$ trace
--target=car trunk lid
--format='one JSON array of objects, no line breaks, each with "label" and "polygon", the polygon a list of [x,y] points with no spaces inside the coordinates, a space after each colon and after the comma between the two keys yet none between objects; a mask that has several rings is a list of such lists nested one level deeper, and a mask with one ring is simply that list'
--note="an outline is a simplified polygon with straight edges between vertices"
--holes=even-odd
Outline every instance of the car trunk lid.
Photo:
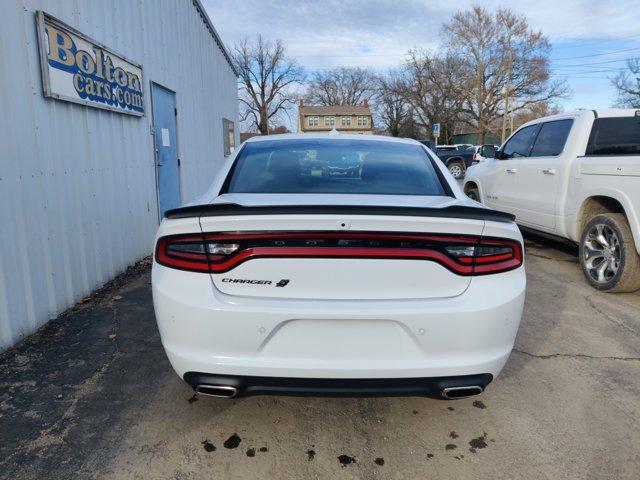
[{"label": "car trunk lid", "polygon": [[228,258],[224,254],[214,258],[214,269],[211,278],[216,289],[226,295],[281,299],[341,300],[380,299],[427,299],[459,296],[470,283],[469,269],[455,261],[455,255],[476,243],[482,233],[485,215],[491,215],[490,210],[466,207],[452,197],[406,197],[385,196],[383,204],[376,196],[361,197],[356,204],[345,195],[333,195],[322,198],[318,195],[245,195],[231,194],[222,196],[210,205],[200,207],[200,224],[211,251],[235,251]]}]

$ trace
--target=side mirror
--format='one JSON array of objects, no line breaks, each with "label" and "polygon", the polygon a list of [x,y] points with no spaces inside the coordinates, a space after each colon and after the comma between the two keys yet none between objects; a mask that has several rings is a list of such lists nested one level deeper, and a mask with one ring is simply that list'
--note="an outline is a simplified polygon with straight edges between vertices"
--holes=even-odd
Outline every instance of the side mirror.
[{"label": "side mirror", "polygon": [[497,157],[496,152],[497,154],[497,151],[494,145],[488,144],[482,146],[480,152],[481,156],[487,158],[495,158]]}]

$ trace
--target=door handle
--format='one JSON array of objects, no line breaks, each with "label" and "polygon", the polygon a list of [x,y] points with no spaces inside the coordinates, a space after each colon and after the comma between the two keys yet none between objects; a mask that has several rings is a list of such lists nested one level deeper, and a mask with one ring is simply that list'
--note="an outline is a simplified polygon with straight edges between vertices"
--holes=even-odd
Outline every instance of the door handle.
[{"label": "door handle", "polygon": [[517,170],[516,168],[510,168],[506,170],[506,173],[513,174],[514,174],[518,171]]},{"label": "door handle", "polygon": [[554,168],[546,168],[542,170],[542,173],[548,175],[555,175],[556,173],[556,169]]}]

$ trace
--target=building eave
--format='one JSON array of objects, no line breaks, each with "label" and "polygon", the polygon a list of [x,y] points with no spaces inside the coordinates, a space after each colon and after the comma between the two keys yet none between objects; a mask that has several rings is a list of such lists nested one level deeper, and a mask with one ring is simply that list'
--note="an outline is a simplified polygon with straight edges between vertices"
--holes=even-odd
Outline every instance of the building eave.
[{"label": "building eave", "polygon": [[200,0],[192,0],[193,4],[200,15],[207,28],[227,61],[231,69],[236,76],[239,76],[239,73],[235,67],[232,59],[230,54],[226,48],[215,28],[211,20],[203,6]]}]

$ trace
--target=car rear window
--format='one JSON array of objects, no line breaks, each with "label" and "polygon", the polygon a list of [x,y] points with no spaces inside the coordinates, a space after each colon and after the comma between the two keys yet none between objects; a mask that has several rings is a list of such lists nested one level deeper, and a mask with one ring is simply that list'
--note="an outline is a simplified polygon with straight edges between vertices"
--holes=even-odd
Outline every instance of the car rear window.
[{"label": "car rear window", "polygon": [[243,147],[221,193],[318,193],[355,194],[432,195],[446,195],[445,189],[432,161],[421,145],[382,141],[335,139],[290,139],[281,140],[250,142]]},{"label": "car rear window", "polygon": [[640,155],[640,116],[637,115],[633,117],[622,117],[600,118],[594,120],[586,151],[586,156],[623,155]]}]

